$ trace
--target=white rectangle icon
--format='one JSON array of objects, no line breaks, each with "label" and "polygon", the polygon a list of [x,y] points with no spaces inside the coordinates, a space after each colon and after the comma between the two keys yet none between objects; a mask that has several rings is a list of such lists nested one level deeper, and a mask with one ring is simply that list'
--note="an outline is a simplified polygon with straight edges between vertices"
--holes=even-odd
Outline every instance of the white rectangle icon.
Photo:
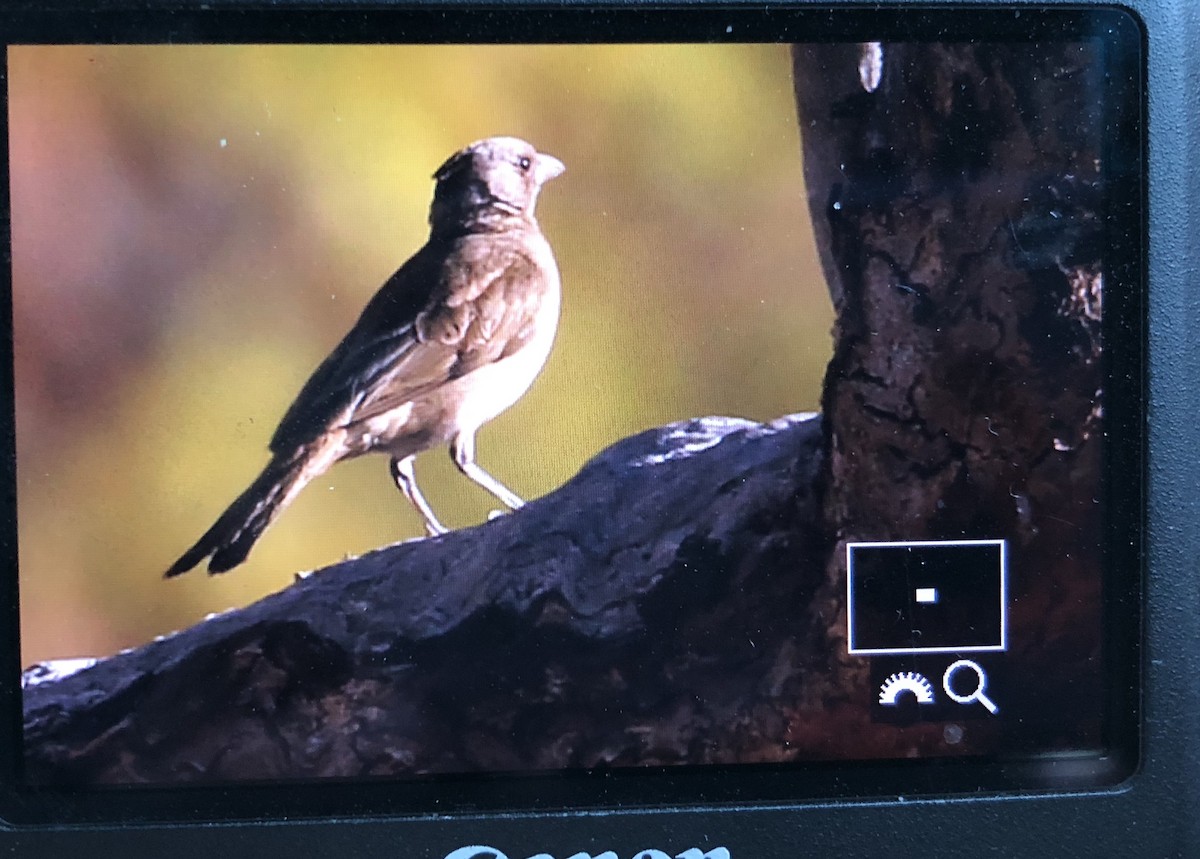
[{"label": "white rectangle icon", "polygon": [[[980,540],[856,542],[847,543],[847,652],[863,656],[931,653],[994,652],[1007,650],[1008,553],[1005,539]],[[979,549],[992,546],[999,551],[982,553],[989,561],[984,565],[971,557],[979,552],[939,552],[943,549]]]}]

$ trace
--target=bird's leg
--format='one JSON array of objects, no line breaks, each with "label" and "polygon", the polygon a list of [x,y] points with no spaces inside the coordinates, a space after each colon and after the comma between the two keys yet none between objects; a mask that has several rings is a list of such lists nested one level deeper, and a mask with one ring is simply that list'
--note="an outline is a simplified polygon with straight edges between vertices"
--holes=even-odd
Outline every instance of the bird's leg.
[{"label": "bird's leg", "polygon": [[448,529],[441,524],[434,514],[430,506],[421,493],[417,485],[415,476],[414,463],[415,456],[409,456],[402,459],[392,458],[390,466],[390,472],[396,484],[410,502],[414,505],[424,518],[426,530],[430,536],[434,536],[446,533]]},{"label": "bird's leg", "polygon": [[450,445],[451,456],[458,469],[467,477],[492,494],[513,511],[524,506],[524,501],[475,463],[474,433],[460,433],[453,438]]}]

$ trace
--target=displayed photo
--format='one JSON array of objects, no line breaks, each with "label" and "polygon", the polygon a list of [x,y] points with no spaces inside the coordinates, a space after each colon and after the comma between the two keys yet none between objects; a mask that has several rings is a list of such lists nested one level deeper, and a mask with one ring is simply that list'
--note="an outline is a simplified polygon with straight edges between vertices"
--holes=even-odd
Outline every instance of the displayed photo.
[{"label": "displayed photo", "polygon": [[390,779],[762,767],[940,758],[1022,762],[1101,753],[1112,739],[1105,604],[1115,593],[1107,548],[1115,499],[1109,363],[1123,346],[1109,324],[1111,280],[1135,251],[1112,239],[1126,210],[1106,128],[1105,54],[1093,42],[973,43],[426,45],[25,45],[7,49],[17,530],[25,776],[30,785],[90,786]]}]

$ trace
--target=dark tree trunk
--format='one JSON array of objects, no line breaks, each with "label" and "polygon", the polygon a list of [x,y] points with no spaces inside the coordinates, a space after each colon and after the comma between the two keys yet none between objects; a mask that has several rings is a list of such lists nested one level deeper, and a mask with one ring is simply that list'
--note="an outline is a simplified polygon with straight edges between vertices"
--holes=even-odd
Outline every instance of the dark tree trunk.
[{"label": "dark tree trunk", "polygon": [[1021,740],[1073,745],[1096,737],[1047,733],[1035,719],[981,724],[949,743],[940,726],[899,728],[871,721],[872,690],[864,661],[846,655],[845,541],[1009,536],[1012,549],[1012,672],[1028,672],[1005,706],[1054,701],[1055,714],[1096,715],[1099,668],[1098,497],[1100,484],[1099,245],[1102,194],[1096,118],[1082,109],[1090,56],[1078,47],[884,46],[878,87],[855,46],[799,47],[793,55],[807,180],[822,258],[839,316],[820,418],[765,425],[707,418],[621,440],[561,489],[512,516],[441,538],[402,544],[317,572],[276,596],[59,679],[36,667],[26,674],[26,773],[35,784],[191,781],[865,757],[988,751],[1005,729]]},{"label": "dark tree trunk", "polygon": [[[794,50],[794,75],[804,143],[806,181],[825,273],[838,311],[833,355],[823,395],[827,458],[821,483],[822,517],[836,548],[828,559],[826,584],[811,608],[821,642],[835,658],[825,679],[827,701],[870,700],[866,661],[846,656],[845,542],[1010,537],[1010,651],[1006,661],[1008,708],[1029,717],[974,725],[952,751],[986,750],[1004,729],[1008,743],[1095,744],[1099,713],[1101,412],[1100,317],[1104,192],[1095,87],[1096,59],[1085,46],[893,45],[798,46]],[[941,725],[899,733],[887,726],[863,724],[865,735],[894,739],[897,753],[944,750]],[[1076,716],[1084,726],[1076,736],[1046,735],[1036,713],[1060,725]],[[871,59],[882,59],[878,85],[872,90]]]}]

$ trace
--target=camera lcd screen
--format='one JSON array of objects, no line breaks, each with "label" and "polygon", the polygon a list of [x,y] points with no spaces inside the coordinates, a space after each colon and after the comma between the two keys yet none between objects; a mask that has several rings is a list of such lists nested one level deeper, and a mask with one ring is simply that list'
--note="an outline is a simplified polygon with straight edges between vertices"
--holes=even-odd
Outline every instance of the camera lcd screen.
[{"label": "camera lcd screen", "polygon": [[385,794],[393,811],[667,802],[699,797],[766,799],[1114,784],[1134,766],[1141,473],[1141,62],[1135,26],[1115,12],[1012,19],[994,31],[948,14],[938,29],[896,16],[862,20],[712,11],[597,21],[516,13],[404,28],[392,17],[373,35],[334,14],[294,32],[274,18],[206,19],[169,44],[152,20],[132,39],[113,18],[103,39],[9,37],[6,60],[16,537],[8,592],[17,598],[23,727],[12,755],[11,788],[99,803],[181,792],[256,787],[246,809],[285,788],[301,814]]}]

